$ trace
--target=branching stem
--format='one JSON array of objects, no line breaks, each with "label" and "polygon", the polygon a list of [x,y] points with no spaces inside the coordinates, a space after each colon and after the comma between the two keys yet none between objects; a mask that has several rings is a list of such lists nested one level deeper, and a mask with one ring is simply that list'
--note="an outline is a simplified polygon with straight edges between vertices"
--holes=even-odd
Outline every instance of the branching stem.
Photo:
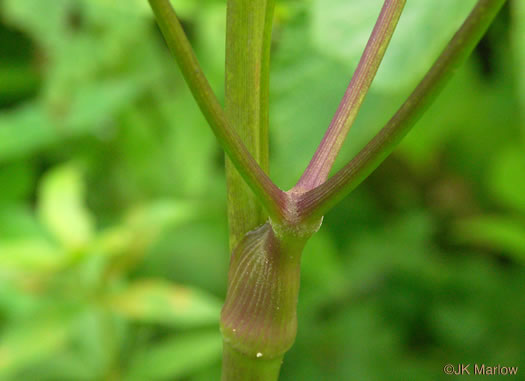
[{"label": "branching stem", "polygon": [[320,185],[326,180],[345,139],[356,117],[380,65],[407,0],[385,0],[383,7],[350,83],[334,117],[320,144],[307,168],[296,186],[296,190],[307,191]]},{"label": "branching stem", "polygon": [[301,220],[314,219],[323,215],[356,187],[392,152],[395,147],[417,121],[455,71],[468,57],[487,29],[498,12],[504,4],[506,0],[479,0],[477,4],[468,17],[420,83],[397,112],[376,136],[342,169],[320,186],[299,196],[297,207]]},{"label": "branching stem", "polygon": [[282,219],[285,200],[285,195],[270,179],[250,153],[239,136],[231,127],[218,101],[201,69],[193,50],[173,9],[169,0],[149,0],[161,30],[169,47],[176,59],[187,83],[196,101],[222,147],[243,178],[261,202],[270,216],[278,221]]}]

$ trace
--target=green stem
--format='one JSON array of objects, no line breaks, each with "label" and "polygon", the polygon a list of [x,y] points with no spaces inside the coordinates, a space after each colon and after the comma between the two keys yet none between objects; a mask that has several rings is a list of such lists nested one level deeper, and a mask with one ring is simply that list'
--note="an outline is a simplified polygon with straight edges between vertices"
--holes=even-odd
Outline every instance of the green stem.
[{"label": "green stem", "polygon": [[[228,119],[247,147],[266,173],[269,171],[269,150],[268,127],[269,101],[269,70],[274,0],[227,0],[226,62],[226,94],[225,111]],[[257,281],[253,285],[250,278],[238,280],[228,284],[228,296],[222,313],[221,326],[224,339],[222,381],[268,381],[277,380],[283,355],[269,356],[266,347],[260,346],[259,340],[261,336],[258,330],[253,328],[257,326],[259,305],[252,311],[249,301],[256,299],[243,297],[252,291],[258,294],[270,293],[273,288],[261,286],[264,282]],[[266,250],[254,254],[248,247],[248,253],[243,253],[243,242],[252,242],[251,238],[246,239],[247,233],[262,225],[268,217],[231,162],[227,158],[226,168],[228,191],[228,212],[230,232],[230,247],[233,252],[230,267],[230,274],[247,274],[262,275],[265,271],[238,271],[236,258],[252,255],[256,258]],[[247,263],[260,263],[256,260],[247,260]],[[248,349],[258,347],[255,352]],[[265,231],[270,231],[267,223]],[[239,295],[239,290],[246,291]]]},{"label": "green stem", "polygon": [[[274,0],[227,0],[226,61],[226,76],[225,80],[226,94],[225,107],[226,117],[252,155],[264,171],[268,174],[268,109],[269,63]],[[233,249],[246,233],[263,224],[267,217],[254,194],[250,191],[242,177],[228,158],[225,163],[228,189],[228,211],[230,230],[230,248]]]},{"label": "green stem", "polygon": [[267,381],[278,380],[281,365],[283,360],[283,356],[271,359],[260,359],[245,355],[230,346],[229,344],[225,343],[223,347],[222,377],[222,381]]},{"label": "green stem", "polygon": [[380,132],[343,168],[327,181],[318,187],[299,196],[297,203],[299,219],[304,220],[316,219],[323,215],[360,184],[391,152],[417,121],[458,67],[466,60],[489,26],[506,0],[479,0],[466,20],[421,82],[397,112]]},{"label": "green stem", "polygon": [[149,0],[151,7],[155,14],[158,23],[168,45],[176,59],[187,83],[196,101],[222,147],[242,177],[263,205],[268,214],[277,220],[281,220],[285,201],[285,195],[271,180],[261,168],[243,143],[241,138],[230,125],[218,101],[202,71],[195,55],[169,0]]},{"label": "green stem", "polygon": [[278,376],[278,368],[286,351],[293,345],[297,330],[297,317],[296,313],[299,289],[301,253],[310,235],[300,236],[278,233],[270,223],[267,223],[245,235],[232,253],[228,278],[228,290],[224,306],[221,313],[221,330],[224,340],[223,381],[242,380],[253,380],[276,381]]}]

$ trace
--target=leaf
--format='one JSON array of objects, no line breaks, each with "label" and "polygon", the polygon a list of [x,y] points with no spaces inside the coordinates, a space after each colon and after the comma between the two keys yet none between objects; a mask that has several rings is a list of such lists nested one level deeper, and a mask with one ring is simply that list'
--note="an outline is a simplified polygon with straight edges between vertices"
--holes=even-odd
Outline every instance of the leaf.
[{"label": "leaf", "polygon": [[525,2],[521,1],[515,1],[511,3],[513,20],[513,27],[511,28],[513,35],[513,39],[514,47],[513,54],[516,59],[516,66],[519,70],[517,72],[519,80],[519,92],[521,103],[522,127],[525,128],[525,74],[525,38],[523,37],[525,34]]},{"label": "leaf", "polygon": [[35,176],[34,170],[29,163],[21,162],[15,162],[1,167],[0,170],[0,189],[3,189],[0,193],[0,204],[7,201],[12,203],[17,200],[21,200],[27,197],[31,194],[33,186],[33,180]]},{"label": "leaf", "polygon": [[191,220],[198,212],[198,207],[190,202],[183,200],[168,200],[160,199],[150,203],[133,208],[124,219],[122,224],[107,229],[98,234],[93,243],[92,249],[105,255],[117,255],[121,254],[128,255],[132,251],[137,250],[142,251],[157,240],[160,234],[168,227],[173,227]]},{"label": "leaf", "polygon": [[51,355],[61,348],[64,344],[68,331],[67,325],[64,321],[58,320],[43,321],[40,319],[34,319],[28,323],[19,323],[5,333],[0,339],[0,377],[1,379],[29,364],[44,357]]},{"label": "leaf", "polygon": [[457,229],[454,233],[456,239],[462,242],[467,242],[490,247],[490,248],[512,256],[516,261],[525,262],[525,222],[511,217],[489,216],[482,216],[460,221],[457,225]]},{"label": "leaf", "polygon": [[[429,0],[420,0],[416,1],[408,1],[373,85],[385,91],[389,91],[412,86],[421,78],[475,4],[475,0],[443,0],[439,1]],[[352,67],[356,67],[383,4],[383,0],[315,0],[312,11],[313,15],[312,36],[314,45],[322,52],[343,62]]]},{"label": "leaf", "polygon": [[[147,0],[94,0],[99,6],[111,8],[128,13],[135,13],[153,16]],[[199,6],[199,1],[191,0],[170,0],[176,11],[179,16],[187,16]]]},{"label": "leaf", "polygon": [[86,366],[86,359],[77,354],[64,351],[60,351],[60,353],[53,353],[51,357],[45,357],[39,358],[28,367],[17,373],[10,381],[22,380],[54,381],[59,380],[90,381],[98,379],[97,376],[89,366]]},{"label": "leaf", "polygon": [[343,269],[343,265],[337,255],[337,250],[332,239],[326,232],[321,231],[312,236],[305,248],[302,259],[301,268],[301,277],[308,281],[312,282],[316,288],[322,288],[324,293],[328,290],[340,289],[345,280],[345,275]]},{"label": "leaf", "polygon": [[53,127],[52,123],[47,114],[43,113],[39,105],[35,104],[27,104],[14,111],[0,114],[0,161],[19,156],[28,152],[31,152],[41,147],[49,144],[55,141],[59,135],[58,131]]},{"label": "leaf", "polygon": [[159,199],[148,204],[133,209],[127,218],[127,224],[132,227],[141,231],[146,230],[152,234],[157,233],[167,226],[181,223],[187,221],[195,215],[199,209],[196,205],[188,201],[182,200]]},{"label": "leaf", "polygon": [[210,365],[217,361],[220,357],[222,346],[222,338],[218,331],[203,332],[180,335],[169,339],[153,347],[147,348],[138,353],[132,359],[131,366],[124,379],[127,381],[139,381],[174,380],[188,375],[197,370]]},{"label": "leaf", "polygon": [[39,199],[38,208],[39,216],[43,223],[61,244],[66,248],[70,250],[80,249],[86,246],[92,239],[94,232],[94,225],[93,218],[84,204],[84,195],[85,191],[79,168],[69,164],[54,169],[45,175],[39,190]]},{"label": "leaf", "polygon": [[114,312],[127,318],[144,322],[172,325],[184,327],[199,326],[218,323],[221,307],[221,302],[215,298],[199,290],[172,284],[159,280],[141,280],[133,283],[123,290],[108,297],[107,304]]},{"label": "leaf", "polygon": [[507,149],[494,159],[492,167],[489,173],[489,188],[496,199],[500,202],[508,207],[517,209],[525,213],[525,148],[521,146],[515,146]]},{"label": "leaf", "polygon": [[63,251],[44,239],[27,237],[23,239],[0,241],[0,267],[2,270],[21,271],[52,271],[58,269],[64,262],[68,258]]},{"label": "leaf", "polygon": [[[99,9],[90,1],[62,0],[45,1],[35,0],[17,1],[7,0],[2,3],[2,14],[8,23],[28,34],[45,53],[43,68],[45,76],[39,96],[35,101],[0,116],[0,160],[25,155],[66,139],[88,133],[96,134],[101,138],[106,137],[114,125],[117,113],[132,103],[159,76],[160,58],[155,46],[146,42],[150,37],[148,20],[141,17],[132,17],[128,14]],[[71,19],[77,12],[82,21],[76,31]],[[100,38],[100,33],[104,33],[104,38]]]},{"label": "leaf", "polygon": [[7,240],[22,239],[26,239],[30,237],[40,237],[44,239],[45,235],[41,225],[30,208],[24,205],[14,204],[7,204],[4,206],[0,207],[0,242]]}]

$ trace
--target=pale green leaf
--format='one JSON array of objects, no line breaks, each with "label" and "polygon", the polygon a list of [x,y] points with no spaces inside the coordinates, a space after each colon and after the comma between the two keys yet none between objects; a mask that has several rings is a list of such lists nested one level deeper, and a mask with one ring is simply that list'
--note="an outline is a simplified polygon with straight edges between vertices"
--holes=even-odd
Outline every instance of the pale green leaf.
[{"label": "pale green leaf", "polygon": [[497,201],[509,207],[525,212],[525,148],[521,146],[514,146],[502,152],[499,156],[494,159],[491,170],[489,174],[489,187]]},{"label": "pale green leaf", "polygon": [[[95,2],[104,7],[112,8],[119,11],[129,13],[133,13],[147,15],[153,15],[147,0],[95,0]],[[175,7],[178,15],[185,16],[194,11],[197,7],[199,2],[194,0],[171,0],[172,5]]]},{"label": "pale green leaf", "polygon": [[[452,35],[473,7],[475,0],[419,0],[417,1],[408,1],[397,28],[374,83],[374,87],[389,91],[411,86],[426,72]],[[327,55],[342,61],[351,67],[355,67],[362,53],[383,4],[383,0],[314,0],[312,38],[316,47]]]},{"label": "pale green leaf", "polygon": [[47,356],[51,355],[63,347],[68,334],[67,324],[63,321],[54,320],[50,321],[43,321],[39,319],[34,319],[31,323],[19,324],[15,326],[0,337],[0,379],[4,380],[8,375],[33,362]]},{"label": "pale green leaf", "polygon": [[192,288],[172,284],[159,280],[141,280],[131,284],[123,290],[108,297],[107,304],[114,312],[127,318],[140,321],[186,327],[213,324],[217,324],[220,315],[221,303],[218,299],[203,292]]},{"label": "pale green leaf", "polygon": [[72,165],[63,165],[46,174],[39,189],[39,199],[38,208],[39,216],[43,223],[54,236],[65,248],[73,250],[85,247],[91,240],[94,233],[94,225],[93,218],[84,203],[84,195],[85,191],[82,176],[78,168]]},{"label": "pale green leaf", "polygon": [[61,266],[64,262],[68,258],[64,252],[44,239],[26,237],[28,238],[22,239],[0,241],[0,272],[9,271],[50,271],[55,270]]},{"label": "pale green leaf", "polygon": [[513,258],[521,262],[525,262],[525,221],[510,217],[490,216],[482,216],[464,220],[459,222],[455,234],[458,240],[484,246],[494,250],[500,251],[504,254],[508,254],[513,256]]},{"label": "pale green leaf", "polygon": [[126,219],[126,223],[131,227],[142,230],[145,229],[150,232],[157,232],[168,226],[184,222],[195,216],[196,212],[199,210],[196,205],[188,201],[182,200],[159,199],[151,203],[136,207],[131,211]]},{"label": "pale green leaf", "polygon": [[176,226],[192,219],[196,214],[198,210],[197,206],[190,202],[179,200],[166,200],[160,199],[153,202],[133,208],[124,219],[123,223],[119,225],[105,230],[98,235],[95,240],[93,246],[95,250],[108,255],[115,255],[128,252],[135,249],[143,249],[148,245],[155,241],[165,228]]},{"label": "pale green leaf", "polygon": [[512,30],[513,34],[514,52],[517,68],[520,68],[517,73],[519,80],[519,92],[521,103],[522,126],[525,130],[525,1],[513,1],[511,4],[513,11],[513,26]]},{"label": "pale green leaf", "polygon": [[217,331],[186,334],[173,337],[153,347],[144,349],[131,359],[131,366],[124,380],[129,381],[137,381],[176,380],[188,375],[200,369],[211,365],[215,362],[219,360],[222,348],[222,341],[221,334]]}]

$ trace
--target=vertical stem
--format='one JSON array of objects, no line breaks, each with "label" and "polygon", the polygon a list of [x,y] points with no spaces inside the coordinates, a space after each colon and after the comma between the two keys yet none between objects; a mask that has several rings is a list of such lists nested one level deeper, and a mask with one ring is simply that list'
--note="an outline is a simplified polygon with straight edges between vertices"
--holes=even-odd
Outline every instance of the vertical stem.
[{"label": "vertical stem", "polygon": [[[254,158],[265,172],[269,173],[269,140],[268,136],[269,104],[269,72],[272,24],[275,0],[227,0],[227,7],[225,103],[225,112],[228,120]],[[231,161],[226,157],[226,172],[228,192],[228,212],[230,232],[230,247],[232,251],[240,246],[246,234],[264,223],[267,216],[252,191],[248,188]],[[222,381],[277,381],[282,360],[282,355],[263,359],[261,353],[243,353],[231,345],[230,331],[222,325],[224,340],[222,374]],[[229,285],[228,293],[234,293]],[[252,316],[246,316],[250,324]],[[235,263],[232,256],[230,267]]]},{"label": "vertical stem", "polygon": [[260,154],[261,152],[260,165],[267,174],[269,173],[269,103],[270,81],[270,61],[272,42],[273,16],[274,16],[275,0],[267,0],[266,3],[265,26],[264,24],[261,64],[261,72],[260,107]]},{"label": "vertical stem", "polygon": [[278,380],[281,364],[282,364],[283,356],[277,358],[265,360],[254,358],[249,358],[230,346],[228,343],[224,343],[223,350],[223,364],[222,362],[223,372],[222,377],[223,381],[267,381]]},{"label": "vertical stem", "polygon": [[[227,0],[226,64],[226,90],[225,111],[228,120],[240,136],[245,145],[264,171],[268,174],[268,113],[269,61],[274,0]],[[228,212],[230,231],[230,247],[232,250],[245,234],[263,223],[267,217],[259,203],[229,159],[226,158],[226,169],[228,192]]]}]

